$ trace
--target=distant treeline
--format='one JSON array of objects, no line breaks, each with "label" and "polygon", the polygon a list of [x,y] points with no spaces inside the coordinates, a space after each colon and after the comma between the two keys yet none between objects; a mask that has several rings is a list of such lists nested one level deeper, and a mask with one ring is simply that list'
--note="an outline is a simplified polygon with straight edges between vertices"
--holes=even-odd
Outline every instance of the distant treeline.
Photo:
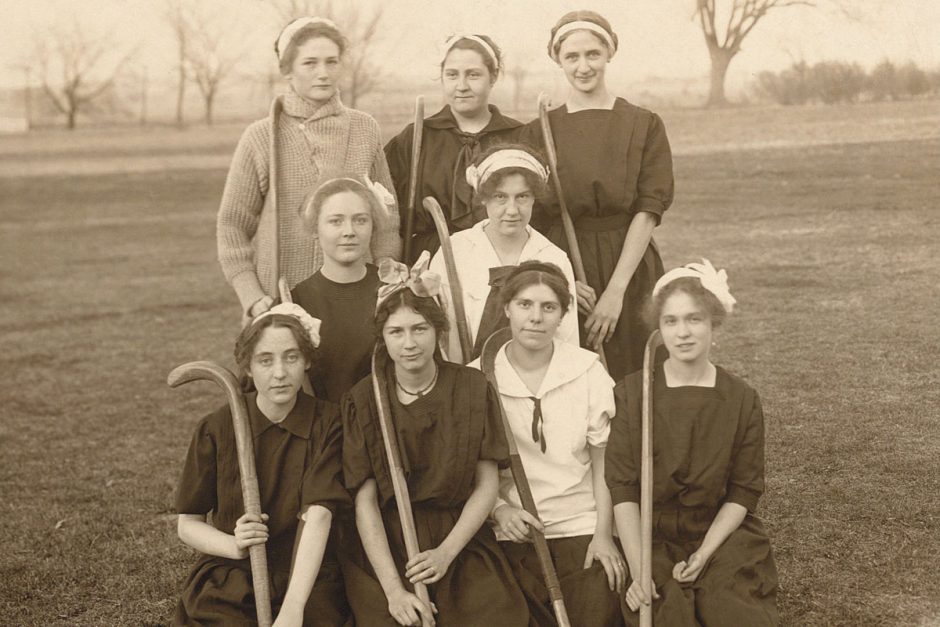
[{"label": "distant treeline", "polygon": [[940,93],[940,69],[930,71],[922,69],[913,62],[898,65],[888,60],[884,60],[867,73],[859,64],[840,61],[825,61],[813,64],[800,61],[779,72],[765,71],[758,75],[755,88],[757,97],[785,105],[796,105],[812,103],[830,104],[852,102],[912,99]]}]

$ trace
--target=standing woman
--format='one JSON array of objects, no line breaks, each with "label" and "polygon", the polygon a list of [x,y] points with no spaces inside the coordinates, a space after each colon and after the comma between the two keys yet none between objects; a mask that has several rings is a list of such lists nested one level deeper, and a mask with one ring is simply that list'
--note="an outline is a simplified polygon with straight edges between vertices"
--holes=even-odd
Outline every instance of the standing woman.
[{"label": "standing woman", "polygon": [[619,597],[626,578],[625,564],[614,541],[611,498],[604,477],[604,454],[614,410],[613,382],[595,353],[559,340],[555,333],[573,303],[566,276],[553,264],[527,260],[508,277],[501,297],[513,339],[500,349],[494,360],[494,372],[507,416],[534,498],[539,519],[524,510],[510,471],[501,471],[499,495],[492,514],[498,539],[515,573],[538,625],[555,626],[550,598],[529,533],[532,526],[545,534],[562,589],[571,624],[581,627],[614,627],[621,624]]},{"label": "standing woman", "polygon": [[[345,485],[355,497],[356,520],[363,547],[352,567],[344,566],[347,592],[358,625],[420,625],[420,615],[431,620],[435,612],[412,593],[412,585],[421,582],[428,586],[439,626],[524,627],[528,622],[527,606],[491,528],[484,523],[495,502],[498,486],[498,466],[508,465],[508,449],[500,421],[495,394],[479,371],[440,360],[436,342],[448,323],[436,300],[437,278],[419,268],[410,272],[400,264],[386,263],[383,268],[383,285],[375,315],[375,329],[387,355],[376,363],[388,393],[391,413],[388,419],[396,433],[413,511],[420,553],[408,561],[370,378],[359,382],[345,398],[342,406],[344,433],[343,465]],[[427,253],[421,258],[426,269]]]},{"label": "standing woman", "polygon": [[[548,113],[558,154],[557,174],[563,186],[566,204],[574,224],[589,286],[579,286],[579,305],[590,312],[583,324],[583,345],[596,349],[603,344],[611,376],[616,380],[642,366],[642,355],[648,331],[640,313],[640,306],[663,271],[661,259],[650,237],[673,198],[673,176],[671,152],[661,117],[609,93],[605,79],[605,69],[617,50],[617,38],[607,20],[593,11],[573,11],[562,17],[551,31],[548,54],[563,70],[571,88],[566,104]],[[568,251],[560,217],[560,207],[557,198],[547,204],[537,223],[552,241]],[[542,144],[537,120],[528,126],[529,137]]]},{"label": "standing woman", "polygon": [[[228,175],[217,220],[217,245],[220,264],[248,316],[255,316],[270,308],[276,296],[274,249],[280,249],[280,273],[291,287],[312,275],[322,264],[322,251],[315,240],[304,232],[298,210],[305,197],[317,187],[319,181],[337,173],[365,175],[391,189],[392,184],[381,143],[379,126],[370,115],[343,106],[338,89],[347,41],[334,23],[326,19],[309,17],[296,20],[284,27],[275,44],[280,70],[289,87],[283,98],[283,110],[275,130],[270,117],[257,121],[247,128],[237,146]],[[397,257],[400,250],[397,211],[393,210],[387,225],[373,234],[369,258]],[[273,218],[270,170],[272,132],[276,133],[279,167],[277,185],[277,230]]]},{"label": "standing woman", "polygon": [[[759,394],[744,381],[710,361],[713,334],[736,303],[729,291],[725,271],[716,272],[706,260],[669,271],[656,284],[648,310],[651,324],[659,326],[669,358],[655,369],[653,391],[653,537],[652,556],[653,600],[645,596],[638,581],[632,582],[626,594],[628,624],[637,624],[637,609],[652,602],[653,623],[659,627],[746,625],[756,627],[778,625],[776,605],[777,575],[771,544],[759,519],[753,514],[764,489],[764,422]],[[617,409],[606,453],[606,479],[613,499],[616,524],[632,574],[640,572],[640,496],[642,371],[631,374],[614,389]]]},{"label": "standing woman", "polygon": [[[555,264],[561,268],[574,297],[574,277],[570,262],[564,252],[529,225],[535,200],[546,196],[548,173],[538,156],[531,148],[518,144],[497,145],[482,153],[467,170],[465,177],[473,192],[473,204],[484,207],[486,217],[469,229],[454,234],[451,240],[456,268],[461,287],[472,349],[471,355],[461,355],[458,333],[452,331],[448,336],[447,355],[452,362],[465,363],[478,357],[486,340],[492,332],[506,325],[507,321],[500,291],[507,277],[519,264],[528,260],[539,260]],[[576,311],[572,307],[564,315],[556,330],[561,340],[578,344],[578,325]],[[445,307],[452,330],[456,328],[456,314],[451,292],[444,289]],[[431,270],[442,276],[447,277],[442,251],[438,251],[432,260]]]},{"label": "standing woman", "polygon": [[[472,191],[464,177],[464,172],[482,150],[496,143],[513,141],[522,127],[521,123],[502,114],[496,106],[488,104],[490,93],[501,71],[501,53],[497,45],[486,35],[459,34],[446,39],[440,66],[442,91],[446,104],[439,112],[424,120],[423,135],[417,181],[416,208],[402,207],[401,214],[415,210],[411,258],[404,260],[410,266],[424,249],[433,254],[439,245],[436,229],[430,215],[421,206],[422,198],[433,196],[440,204],[451,232],[467,229],[484,217],[479,207],[475,212],[472,203]],[[402,205],[407,202],[412,157],[413,123],[386,144],[385,151],[397,195]]]}]

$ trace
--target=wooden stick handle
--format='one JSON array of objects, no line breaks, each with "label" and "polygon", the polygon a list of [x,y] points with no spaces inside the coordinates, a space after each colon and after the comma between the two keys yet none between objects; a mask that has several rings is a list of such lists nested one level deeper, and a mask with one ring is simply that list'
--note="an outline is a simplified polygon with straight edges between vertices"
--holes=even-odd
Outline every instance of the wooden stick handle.
[{"label": "wooden stick handle", "polygon": [[[400,519],[406,552],[409,560],[420,552],[407,483],[405,477],[392,416],[385,379],[384,360],[378,358],[382,346],[378,342],[373,351],[371,376],[379,423],[389,467],[392,484]],[[414,587],[416,596],[430,607],[431,603],[426,585],[418,582]],[[422,615],[422,627],[430,627],[430,623]]]},{"label": "wooden stick handle", "polygon": [[[503,405],[495,372],[495,358],[500,348],[512,339],[511,328],[505,327],[496,331],[486,340],[481,356],[481,367],[489,383],[495,389],[502,424],[510,453],[510,467],[523,509],[535,517],[539,518],[535,502],[515,440],[514,435]],[[568,618],[560,583],[545,536],[534,529],[530,529],[535,550],[554,611],[558,627],[570,627],[571,623]]]},{"label": "wooden stick handle", "polygon": [[[174,369],[168,376],[168,384],[172,387],[199,380],[212,380],[225,390],[232,416],[243,499],[246,513],[261,517],[261,499],[259,490],[247,408],[236,377],[231,371],[213,362],[207,361],[197,361],[184,364]],[[260,627],[270,627],[273,623],[270,592],[270,582],[264,543],[249,548],[249,555],[258,623]]]},{"label": "wooden stick handle", "polygon": [[[539,95],[538,101],[539,119],[546,152],[551,172],[551,177],[559,204],[561,220],[567,243],[576,280],[587,285],[587,280],[576,232],[574,225],[569,213],[558,169],[557,155],[548,113],[548,97],[544,92]],[[602,344],[598,350],[602,364],[607,368],[606,356]]]},{"label": "wooden stick handle", "polygon": [[[659,330],[654,330],[649,337],[644,350],[643,365],[643,380],[641,422],[640,510],[641,528],[641,557],[639,582],[644,591],[651,596],[653,587],[652,574],[652,527],[653,509],[652,505],[653,485],[653,393],[655,358],[656,349],[662,344],[662,337]],[[652,605],[640,605],[640,627],[652,627]]]},{"label": "wooden stick handle", "polygon": [[423,199],[423,205],[433,219],[439,238],[446,269],[451,298],[455,313],[457,332],[462,355],[460,362],[465,363],[469,361],[472,353],[472,345],[463,296],[463,292],[453,253],[448,226],[440,205],[436,199],[430,196]]},{"label": "wooden stick handle", "polygon": [[278,197],[279,160],[278,131],[280,116],[283,109],[283,97],[279,94],[272,102],[270,107],[271,131],[269,146],[269,184],[268,195],[270,206],[271,220],[273,220],[273,249],[272,260],[273,284],[262,286],[269,295],[276,297],[278,293],[277,283],[280,277],[280,233]]},{"label": "wooden stick handle", "polygon": [[405,223],[403,247],[403,260],[407,265],[412,265],[412,241],[414,230],[414,217],[417,210],[416,204],[418,194],[417,190],[423,132],[424,110],[424,96],[418,95],[415,102],[415,109],[413,126],[412,147],[407,203],[405,207]]}]

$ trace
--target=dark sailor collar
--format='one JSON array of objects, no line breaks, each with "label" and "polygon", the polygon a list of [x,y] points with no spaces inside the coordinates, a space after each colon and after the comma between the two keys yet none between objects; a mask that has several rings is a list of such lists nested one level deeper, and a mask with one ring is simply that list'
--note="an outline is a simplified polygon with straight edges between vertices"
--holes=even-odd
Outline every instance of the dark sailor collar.
[{"label": "dark sailor collar", "polygon": [[[471,134],[481,134],[512,129],[522,126],[522,123],[518,121],[503,115],[495,105],[487,105],[491,114],[491,118],[487,125],[477,133]],[[449,105],[445,105],[442,109],[433,115],[425,119],[424,123],[427,128],[431,128],[439,130],[446,130],[451,129],[462,133]]]}]

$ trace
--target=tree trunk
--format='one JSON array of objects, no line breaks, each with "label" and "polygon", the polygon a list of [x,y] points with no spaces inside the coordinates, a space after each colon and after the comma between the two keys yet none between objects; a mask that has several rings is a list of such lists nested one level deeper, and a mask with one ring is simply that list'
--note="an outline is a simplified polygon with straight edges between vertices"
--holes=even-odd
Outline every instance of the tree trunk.
[{"label": "tree trunk", "polygon": [[181,63],[180,67],[177,93],[176,112],[176,124],[180,127],[184,126],[184,112],[183,108],[184,104],[186,78],[185,71]]},{"label": "tree trunk", "polygon": [[67,116],[67,128],[70,130],[74,130],[76,127],[76,121],[77,111],[75,107],[69,109]]},{"label": "tree trunk", "polygon": [[212,126],[213,122],[213,109],[215,93],[214,92],[210,92],[205,95],[205,124],[208,126]]},{"label": "tree trunk", "polygon": [[734,56],[734,52],[721,48],[710,52],[711,63],[710,90],[706,107],[723,107],[729,104],[725,94],[725,81],[728,68],[730,63]]}]

